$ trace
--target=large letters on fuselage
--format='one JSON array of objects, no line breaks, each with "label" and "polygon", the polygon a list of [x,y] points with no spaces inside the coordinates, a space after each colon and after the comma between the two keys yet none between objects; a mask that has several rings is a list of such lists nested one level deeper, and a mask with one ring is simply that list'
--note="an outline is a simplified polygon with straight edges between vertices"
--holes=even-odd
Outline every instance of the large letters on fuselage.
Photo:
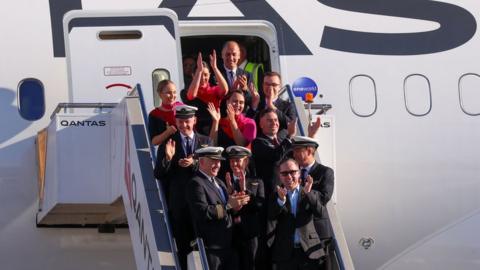
[{"label": "large letters on fuselage", "polygon": [[[445,51],[461,46],[470,40],[476,32],[477,25],[474,16],[466,10],[458,6],[452,4],[428,0],[318,0],[318,3],[339,9],[362,13],[425,20],[440,23],[440,28],[430,31],[411,33],[376,33],[353,31],[325,26],[321,40],[320,47],[340,51],[355,53],[378,55],[410,55],[427,54]],[[280,55],[311,55],[311,52],[301,39],[282,17],[265,1],[248,1],[230,0],[242,12],[245,17],[187,17],[196,3],[196,0],[163,0],[159,7],[172,9],[176,12],[180,20],[267,20],[277,27]],[[65,53],[62,28],[62,19],[64,14],[70,10],[77,9],[82,9],[81,0],[49,0],[50,4],[54,57],[65,57]]]},{"label": "large letters on fuselage", "polygon": [[271,22],[276,27],[278,40],[279,52],[280,55],[311,55],[312,53],[296,33],[274,9],[265,1],[255,1],[231,0],[232,3],[243,13],[245,17],[188,17],[188,15],[194,6],[196,2],[195,0],[163,0],[159,7],[173,9],[177,14],[180,20],[265,20]]},{"label": "large letters on fuselage", "polygon": [[456,5],[428,0],[365,0],[361,1],[351,0],[317,0],[321,3],[336,8],[356,12],[434,21],[440,24],[439,28],[432,31],[413,33],[378,33],[360,32],[334,28],[326,26],[324,30],[320,47],[355,53],[382,55],[413,55],[434,53],[449,50],[464,44],[473,37],[476,31],[476,20],[470,12]]}]

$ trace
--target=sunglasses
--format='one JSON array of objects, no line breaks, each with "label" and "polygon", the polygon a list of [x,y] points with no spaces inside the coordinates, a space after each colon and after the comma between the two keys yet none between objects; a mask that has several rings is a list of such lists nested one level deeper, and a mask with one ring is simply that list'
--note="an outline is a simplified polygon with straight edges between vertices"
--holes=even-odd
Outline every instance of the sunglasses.
[{"label": "sunglasses", "polygon": [[298,170],[292,170],[288,171],[285,171],[279,172],[280,175],[285,177],[289,175],[293,177],[294,176],[300,171]]}]

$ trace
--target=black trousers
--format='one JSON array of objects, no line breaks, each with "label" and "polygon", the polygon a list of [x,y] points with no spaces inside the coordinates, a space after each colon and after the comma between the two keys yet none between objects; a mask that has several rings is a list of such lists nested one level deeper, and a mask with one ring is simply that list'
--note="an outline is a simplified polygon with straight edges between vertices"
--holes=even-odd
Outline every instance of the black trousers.
[{"label": "black trousers", "polygon": [[320,269],[320,260],[316,259],[309,259],[305,253],[302,248],[294,248],[292,256],[289,260],[278,262],[274,262],[272,269],[275,270],[316,270]]},{"label": "black trousers", "polygon": [[180,266],[182,270],[187,270],[187,258],[188,254],[192,251],[190,244],[194,237],[193,226],[191,222],[190,216],[188,215],[188,211],[185,211],[185,214],[179,215],[171,215],[170,222],[171,220],[173,234],[177,248],[177,253],[179,261]]},{"label": "black trousers", "polygon": [[206,249],[207,261],[208,261],[209,269],[212,270],[237,270],[239,266],[235,263],[237,260],[233,251],[231,248],[226,248],[224,249]]},{"label": "black trousers", "polygon": [[239,261],[237,262],[239,269],[246,270],[256,270],[256,260],[258,249],[258,238],[254,237],[250,239],[243,239],[234,236],[234,250],[236,257]]}]

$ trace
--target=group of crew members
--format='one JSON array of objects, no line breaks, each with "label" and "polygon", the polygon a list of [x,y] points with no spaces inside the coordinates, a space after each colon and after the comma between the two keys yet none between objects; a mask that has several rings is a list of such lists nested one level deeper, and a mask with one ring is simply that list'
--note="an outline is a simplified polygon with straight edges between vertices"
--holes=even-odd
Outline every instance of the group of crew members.
[{"label": "group of crew members", "polygon": [[[241,59],[246,59],[245,48],[236,41],[227,41],[223,47],[221,54],[223,64],[218,68],[216,51],[209,54],[209,66],[199,52],[195,64],[183,62],[185,71],[193,73],[184,77],[190,81],[181,95],[184,103],[176,101],[177,91],[176,86],[171,80],[160,81],[157,90],[162,103],[149,114],[149,131],[152,144],[158,145],[157,160],[154,173],[166,196],[170,221],[181,269],[187,269],[187,256],[192,250],[191,243],[198,237],[203,240],[210,269],[331,269],[329,251],[332,234],[325,206],[332,196],[334,185],[333,170],[317,162],[314,157],[318,144],[313,137],[320,127],[319,119],[308,126],[308,136],[296,136],[296,124],[294,105],[277,97],[282,86],[280,73],[263,71],[263,66],[256,64],[250,65],[251,74],[240,67]],[[211,84],[210,74],[215,76],[216,84]]]}]

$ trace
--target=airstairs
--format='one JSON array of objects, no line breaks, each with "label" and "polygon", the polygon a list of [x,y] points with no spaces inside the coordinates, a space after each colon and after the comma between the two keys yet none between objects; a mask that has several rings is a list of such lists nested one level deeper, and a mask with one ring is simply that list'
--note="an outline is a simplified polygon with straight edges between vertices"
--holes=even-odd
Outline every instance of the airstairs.
[{"label": "airstairs", "polygon": [[[147,115],[140,88],[135,90],[118,104],[101,103],[83,104],[60,104],[51,116],[51,122],[47,128],[39,132],[37,139],[37,152],[39,168],[39,210],[37,214],[37,226],[62,226],[111,225],[128,224],[134,250],[137,269],[159,269],[166,266],[176,268],[175,244],[170,230],[163,192],[153,176],[155,152],[149,141],[146,126]],[[333,230],[335,235],[331,258],[335,269],[354,269],[348,250],[341,225],[336,214],[334,199],[327,206]],[[328,150],[327,141],[334,150],[333,117],[324,115],[321,122],[330,122],[331,131],[322,133],[317,139],[322,147],[322,162],[332,166],[334,151]],[[299,121],[299,133],[303,134],[310,120],[302,101],[294,97],[287,86],[290,99],[295,102]],[[192,269],[206,269],[206,260],[201,240],[199,241],[200,252],[194,252],[189,258]]]},{"label": "airstairs", "polygon": [[[37,152],[39,168],[39,209],[37,215],[37,226],[96,226],[128,224],[134,250],[137,269],[162,269],[167,266],[176,269],[175,245],[170,230],[162,191],[153,176],[155,154],[150,145],[145,127],[145,108],[138,91],[134,90],[131,95],[125,98],[118,104],[60,104],[52,115],[50,125],[44,130],[40,131],[37,137]],[[193,252],[191,264],[193,269],[204,269],[205,260],[204,253]]]}]

